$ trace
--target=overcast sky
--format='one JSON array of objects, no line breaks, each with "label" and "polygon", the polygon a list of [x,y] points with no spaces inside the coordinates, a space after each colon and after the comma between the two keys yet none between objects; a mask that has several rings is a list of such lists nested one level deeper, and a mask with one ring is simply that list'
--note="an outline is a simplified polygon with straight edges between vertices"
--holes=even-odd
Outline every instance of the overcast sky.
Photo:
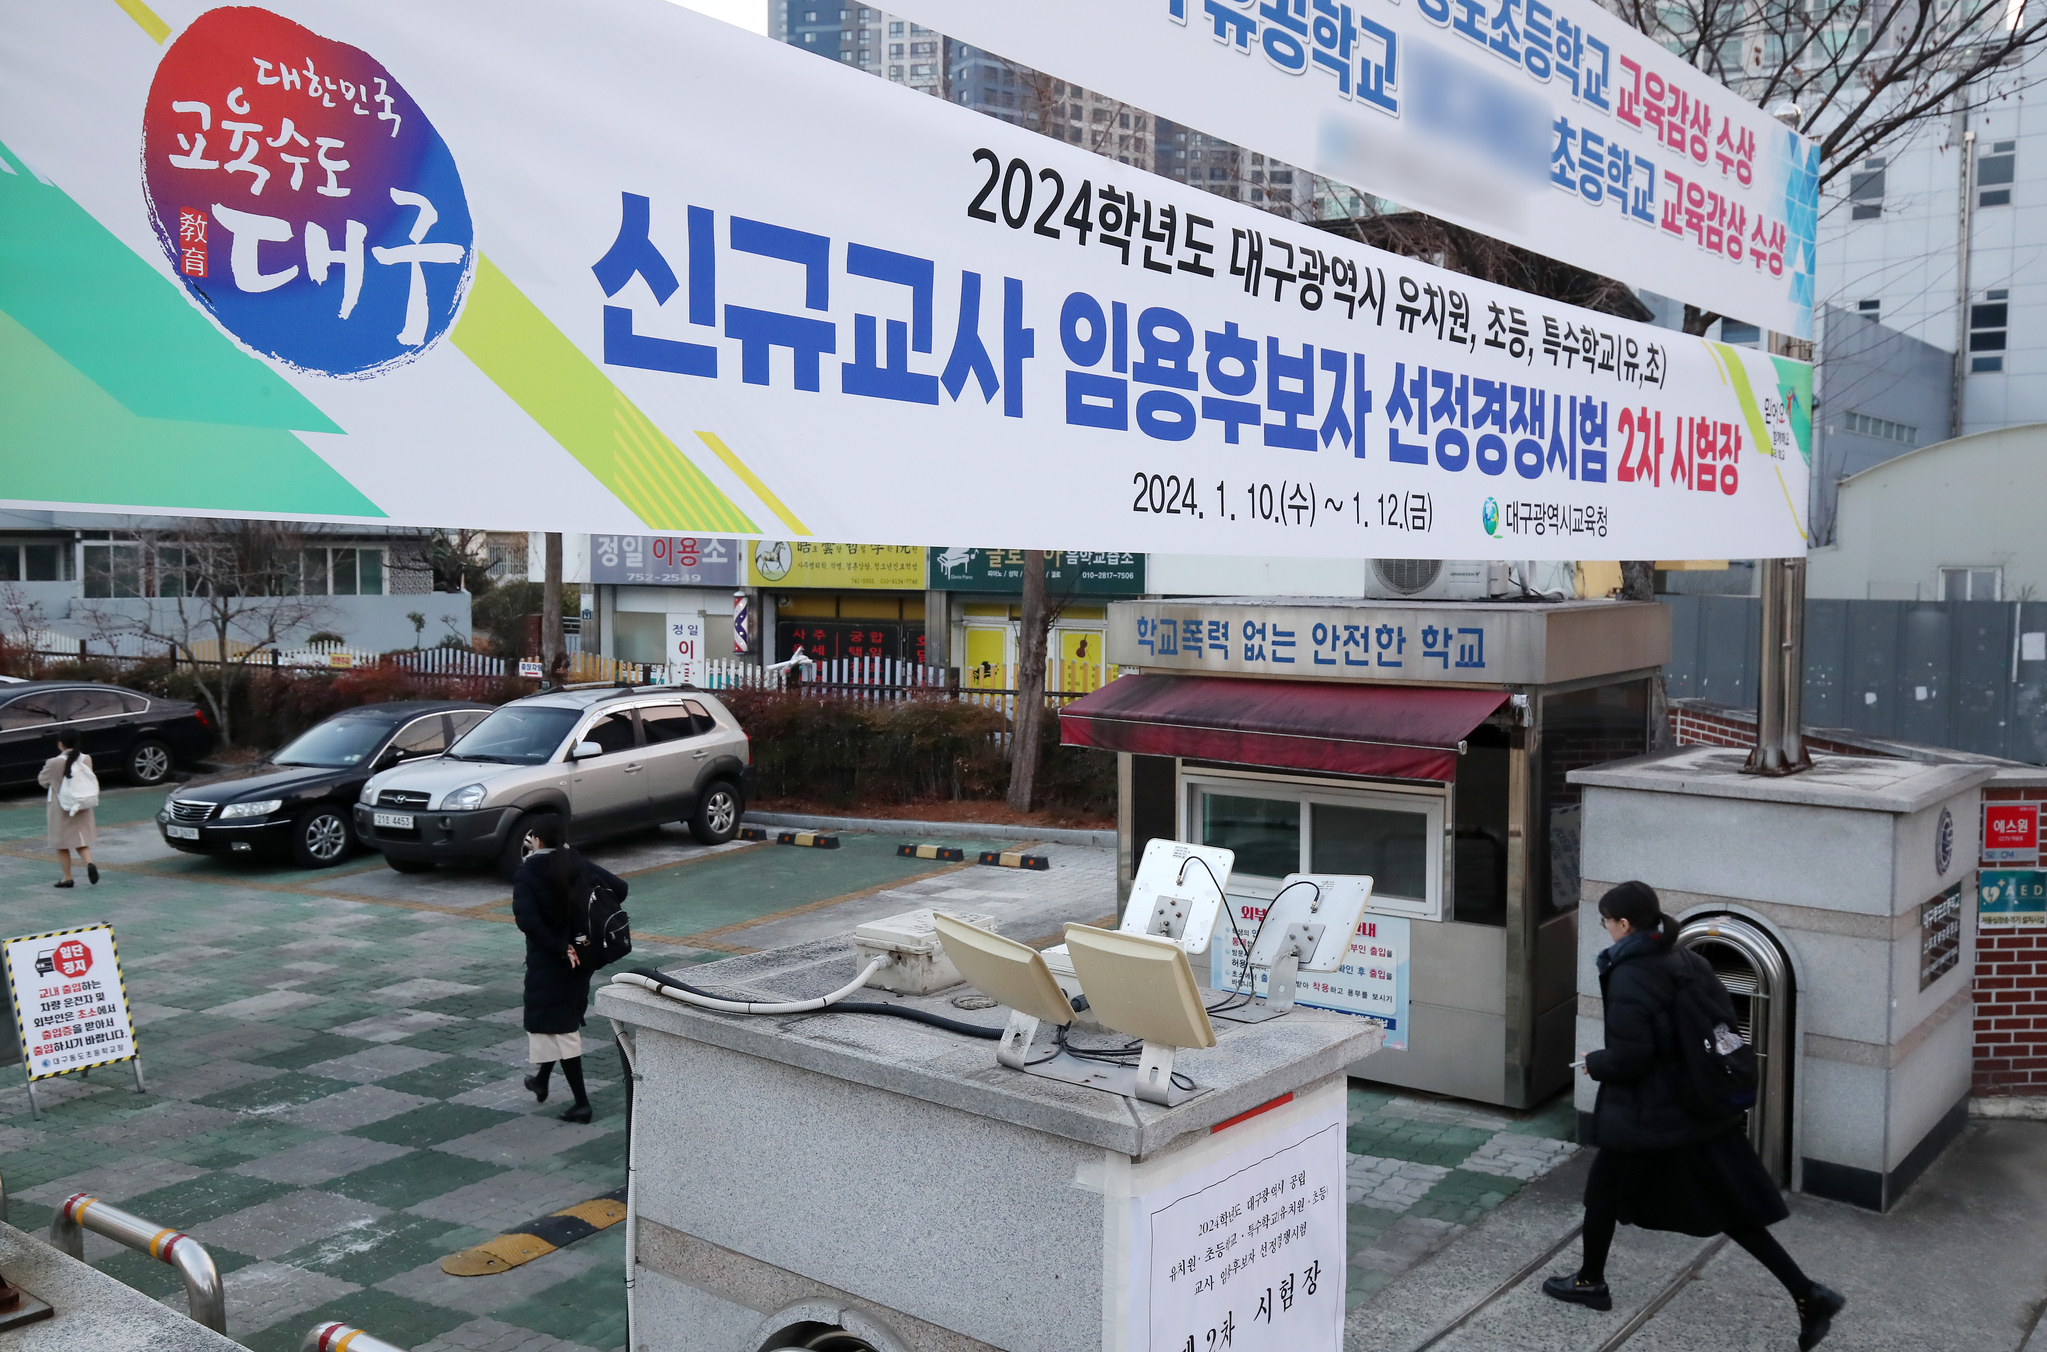
[{"label": "overcast sky", "polygon": [[759,34],[766,35],[766,7],[769,0],[673,0],[683,6]]}]

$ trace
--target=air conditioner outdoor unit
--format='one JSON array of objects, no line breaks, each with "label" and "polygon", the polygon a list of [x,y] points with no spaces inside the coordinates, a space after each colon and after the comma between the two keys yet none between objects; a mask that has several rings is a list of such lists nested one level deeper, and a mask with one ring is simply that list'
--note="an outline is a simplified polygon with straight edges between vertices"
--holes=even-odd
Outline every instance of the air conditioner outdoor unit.
[{"label": "air conditioner outdoor unit", "polygon": [[1397,559],[1371,559],[1367,570],[1366,596],[1379,599],[1440,600],[1481,600],[1507,595],[1513,590],[1506,563],[1494,561]]}]

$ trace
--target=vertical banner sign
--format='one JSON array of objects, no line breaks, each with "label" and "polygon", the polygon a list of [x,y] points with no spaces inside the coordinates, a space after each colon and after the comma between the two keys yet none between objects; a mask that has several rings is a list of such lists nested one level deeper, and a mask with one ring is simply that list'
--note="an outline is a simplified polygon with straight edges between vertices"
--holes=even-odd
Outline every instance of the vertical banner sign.
[{"label": "vertical banner sign", "polygon": [[[1300,972],[1296,985],[1296,1004],[1370,1018],[1385,1026],[1384,1048],[1403,1051],[1408,1048],[1409,919],[1369,914],[1363,919],[1340,968],[1334,972]],[[1238,923],[1225,944],[1220,926],[1211,947],[1211,987],[1218,991],[1242,989],[1245,980],[1246,950],[1264,911],[1260,901],[1231,895],[1227,901],[1238,910]],[[1267,995],[1267,972],[1255,971],[1254,997]]]},{"label": "vertical banner sign", "polygon": [[[939,496],[945,536],[980,548],[1408,558],[1779,558],[1804,552],[1811,368],[1491,285],[1288,221],[724,25],[663,0],[582,0],[571,22],[544,0],[502,0],[484,13],[467,0],[275,0],[269,6],[0,0],[0,236],[20,263],[0,269],[0,505],[438,524],[452,501],[501,527],[592,533],[593,581],[922,590]],[[1759,248],[1709,264],[1691,231],[1726,253],[1755,232],[1725,214],[1740,173],[1765,174],[1709,89],[1690,82],[1669,107],[1712,112],[1712,135],[1680,118],[1688,168],[1714,191],[1658,187],[1649,225],[1583,200],[1597,136],[1571,141],[1582,173],[1558,238],[1617,266],[1628,257],[1607,234],[1662,240],[1676,221],[1690,251],[1649,278],[1665,290],[1691,275],[1736,315]],[[1187,20],[1118,63],[1184,77],[1176,52],[1210,10],[1256,26],[1255,55],[1223,49],[1232,77],[1203,83],[1220,111],[1298,35],[1256,16],[1307,5],[1189,4]],[[1107,52],[1165,1],[1106,6],[1062,27],[1046,3],[978,7]],[[1615,49],[1610,122],[1632,104]]]},{"label": "vertical banner sign", "polygon": [[1308,1118],[1130,1203],[1133,1256],[1126,1346],[1133,1352],[1210,1352],[1336,1352],[1342,1345],[1346,1266],[1345,1122],[1340,1106]]},{"label": "vertical banner sign", "polygon": [[698,684],[699,664],[707,657],[704,647],[704,616],[699,612],[670,613],[665,616],[665,660],[671,670],[672,679],[683,684]]},{"label": "vertical banner sign", "polygon": [[6,968],[26,1073],[30,1082],[137,1057],[138,1050],[112,926],[99,925],[5,940]]},{"label": "vertical banner sign", "polygon": [[[1565,261],[1793,336],[1812,338],[1819,158],[1818,147],[1591,0],[1209,0],[1036,0],[1030,5],[996,5],[977,0],[915,0],[903,11],[955,38],[1354,187]],[[1176,144],[1171,168],[1199,176],[1199,138],[1183,163]],[[1311,204],[1311,184],[1287,190]]]}]

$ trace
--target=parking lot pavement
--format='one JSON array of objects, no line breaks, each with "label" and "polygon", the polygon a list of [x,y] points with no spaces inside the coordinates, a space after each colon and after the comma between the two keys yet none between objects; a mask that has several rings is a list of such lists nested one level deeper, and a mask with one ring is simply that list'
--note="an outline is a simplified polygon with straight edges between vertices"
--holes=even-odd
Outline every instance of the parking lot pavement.
[{"label": "parking lot pavement", "polygon": [[[160,843],[152,819],[164,792],[108,788],[100,806],[102,884],[54,891],[55,863],[42,852],[43,804],[39,792],[0,798],[0,927],[9,937],[104,921],[114,924],[151,1092],[136,1096],[125,1065],[43,1082],[44,1117],[33,1120],[24,1090],[0,1069],[0,1162],[19,1227],[40,1230],[64,1197],[81,1190],[202,1239],[225,1275],[231,1335],[251,1348],[288,1352],[315,1321],[341,1319],[405,1348],[606,1352],[624,1344],[621,1226],[501,1275],[454,1279],[439,1272],[440,1259],[560,1207],[600,1196],[624,1183],[623,1094],[615,1055],[594,1025],[587,1077],[596,1117],[589,1127],[559,1122],[563,1087],[542,1107],[519,1084],[526,1067],[520,1007],[524,940],[510,920],[508,885],[481,870],[399,876],[372,854],[327,871],[178,854]],[[1015,938],[1049,941],[1065,920],[1098,921],[1114,909],[1113,852],[1053,846],[1047,873],[899,858],[901,838],[846,834],[838,851],[749,843],[706,850],[670,826],[591,848],[591,855],[630,880],[637,961],[703,960],[843,931],[862,919],[931,904],[988,912]],[[183,1291],[172,1268],[89,1236],[87,1259],[179,1309]],[[970,854],[1017,844],[957,837]]]}]

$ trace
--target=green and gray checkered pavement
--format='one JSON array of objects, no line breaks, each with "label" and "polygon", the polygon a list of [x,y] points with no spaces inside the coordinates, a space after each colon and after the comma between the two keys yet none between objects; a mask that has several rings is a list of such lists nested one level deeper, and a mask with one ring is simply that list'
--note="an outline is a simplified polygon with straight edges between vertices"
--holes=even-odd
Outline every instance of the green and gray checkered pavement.
[{"label": "green and gray checkered pavement", "polygon": [[[116,929],[150,1092],[138,1095],[125,1065],[41,1083],[38,1121],[11,1067],[0,1067],[0,1163],[17,1227],[45,1232],[54,1206],[82,1191],[204,1242],[225,1277],[231,1336],[260,1352],[290,1352],[313,1323],[341,1319],[402,1347],[443,1352],[608,1352],[625,1344],[622,1226],[503,1273],[466,1279],[442,1274],[439,1260],[529,1220],[620,1187],[625,1179],[624,1086],[601,1022],[585,1029],[593,1124],[562,1123],[563,1084],[543,1106],[523,1090],[522,936],[510,922],[508,888],[486,873],[395,874],[372,854],[324,872],[176,854],[162,846],[151,821],[161,793],[109,789],[100,809],[102,885],[52,890],[39,795],[0,799],[0,929],[11,937],[108,920]],[[592,855],[629,879],[639,958],[702,961],[844,931],[867,919],[936,904],[993,914],[1005,934],[1050,943],[1064,920],[1098,920],[1114,906],[1113,851],[1049,845],[1053,869],[1037,873],[898,858],[899,837],[846,835],[839,850],[737,845],[705,850],[671,827],[592,848]],[[1350,1132],[1351,1301],[1361,1301],[1568,1153],[1569,1104],[1518,1114],[1353,1085]],[[174,1269],[88,1235],[87,1260],[177,1309],[185,1300]],[[963,836],[939,842],[977,850],[1007,844]]]}]

